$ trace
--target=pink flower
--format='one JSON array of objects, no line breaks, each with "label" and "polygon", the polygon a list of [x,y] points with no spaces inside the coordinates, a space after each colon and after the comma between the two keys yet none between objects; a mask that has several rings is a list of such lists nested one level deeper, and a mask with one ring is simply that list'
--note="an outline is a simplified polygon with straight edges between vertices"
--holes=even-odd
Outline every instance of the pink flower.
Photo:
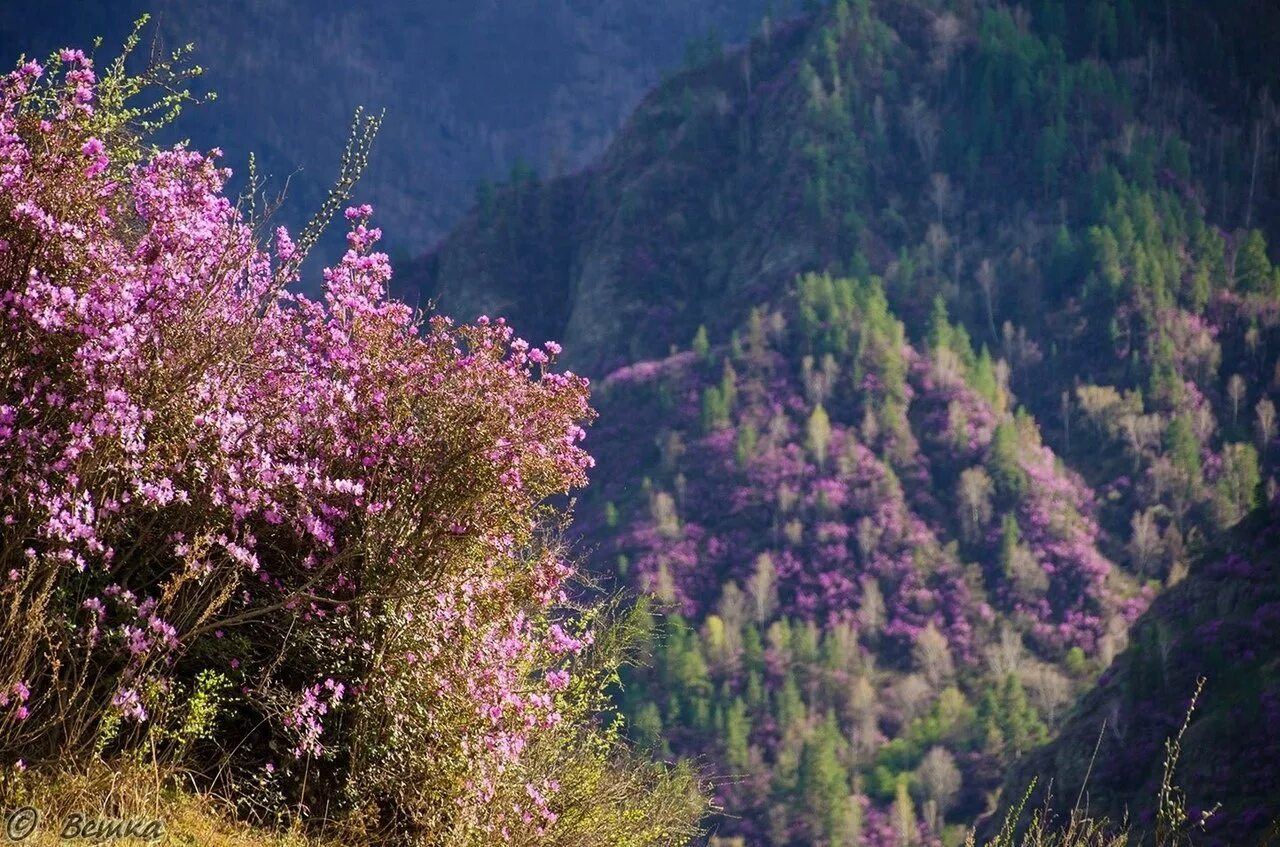
[{"label": "pink flower", "polygon": [[121,688],[112,699],[112,704],[120,709],[123,716],[136,722],[143,722],[148,719],[148,715],[141,702],[141,698],[136,690],[132,688]]}]

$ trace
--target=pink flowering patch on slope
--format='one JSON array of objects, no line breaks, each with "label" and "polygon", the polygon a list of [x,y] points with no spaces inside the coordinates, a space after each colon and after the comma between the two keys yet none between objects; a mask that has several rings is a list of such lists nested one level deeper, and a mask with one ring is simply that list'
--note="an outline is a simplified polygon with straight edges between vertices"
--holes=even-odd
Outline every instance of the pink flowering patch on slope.
[{"label": "pink flowering patch on slope", "polygon": [[[956,372],[944,372],[935,360],[906,345],[901,352],[908,374],[899,396],[906,401],[903,425],[864,431],[859,421],[888,404],[886,383],[872,365],[862,373],[852,397],[834,392],[825,460],[820,463],[806,443],[806,420],[813,410],[792,360],[771,349],[746,362],[737,358],[737,406],[729,424],[706,431],[698,400],[704,391],[719,384],[720,362],[700,369],[687,352],[664,362],[644,363],[642,379],[627,370],[611,384],[624,391],[630,414],[654,402],[657,389],[675,400],[675,408],[635,426],[637,433],[612,439],[654,439],[647,427],[669,427],[681,435],[679,461],[662,473],[681,478],[684,491],[672,493],[679,519],[661,524],[641,506],[633,521],[605,541],[628,559],[630,577],[643,591],[670,592],[681,614],[697,622],[713,611],[726,583],[747,587],[759,556],[766,555],[775,569],[778,616],[858,626],[861,605],[872,583],[885,602],[883,632],[907,649],[930,624],[946,635],[957,659],[977,661],[976,641],[1002,620],[1012,620],[1052,654],[1077,645],[1092,653],[1115,603],[1105,586],[1112,564],[1102,555],[1093,495],[1079,477],[1059,467],[1053,452],[1038,443],[1019,446],[1019,463],[1028,478],[1027,490],[1000,508],[1016,516],[1029,554],[1049,588],[1034,599],[1014,594],[998,571],[1000,514],[994,514],[980,536],[956,552],[960,531],[955,492],[960,472],[989,463],[993,434],[1003,415]],[[745,426],[757,432],[757,444],[745,461],[735,452]],[[609,457],[613,467],[638,460],[629,455]]]}]

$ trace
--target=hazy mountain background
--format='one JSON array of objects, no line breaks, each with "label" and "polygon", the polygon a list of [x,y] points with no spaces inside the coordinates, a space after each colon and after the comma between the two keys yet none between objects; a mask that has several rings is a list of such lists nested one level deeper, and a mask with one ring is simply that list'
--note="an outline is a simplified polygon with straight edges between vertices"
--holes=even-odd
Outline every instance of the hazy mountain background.
[{"label": "hazy mountain background", "polygon": [[507,0],[351,3],[333,2],[165,0],[117,2],[12,0],[0,5],[0,51],[13,58],[23,51],[42,56],[59,46],[89,44],[94,36],[104,36],[102,55],[111,58],[135,18],[148,11],[166,49],[194,41],[196,61],[208,70],[198,88],[217,92],[218,101],[188,111],[179,132],[199,147],[223,146],[228,165],[241,172],[251,151],[277,190],[292,175],[283,220],[296,225],[320,202],[335,174],[355,107],[386,110],[386,118],[359,196],[377,206],[390,250],[399,255],[421,253],[448,230],[474,202],[476,187],[484,179],[504,179],[521,159],[543,174],[579,168],[600,153],[646,90],[685,60],[687,47],[713,42],[739,42],[754,30],[768,0],[715,0],[690,4],[681,0]]}]

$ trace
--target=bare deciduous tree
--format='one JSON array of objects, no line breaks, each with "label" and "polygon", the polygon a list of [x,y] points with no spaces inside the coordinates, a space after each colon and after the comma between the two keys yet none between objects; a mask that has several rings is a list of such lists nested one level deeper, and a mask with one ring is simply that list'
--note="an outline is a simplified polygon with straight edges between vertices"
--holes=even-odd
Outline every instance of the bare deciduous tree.
[{"label": "bare deciduous tree", "polygon": [[1022,665],[1024,648],[1021,635],[1010,626],[1006,625],[1001,628],[998,640],[988,646],[985,652],[987,661],[993,675],[998,679],[1003,679],[1012,673],[1018,673]]},{"label": "bare deciduous tree", "polygon": [[1243,377],[1238,373],[1232,375],[1228,381],[1227,390],[1228,395],[1232,403],[1233,421],[1233,427],[1238,423],[1238,415],[1239,407],[1246,397],[1247,393],[1247,386]]},{"label": "bare deciduous tree", "polygon": [[937,213],[937,218],[940,222],[950,217],[954,210],[955,202],[955,195],[949,175],[945,173],[936,172],[930,175],[929,193],[929,200],[934,206]]},{"label": "bare deciduous tree", "polygon": [[992,499],[994,492],[994,484],[984,467],[976,466],[962,472],[958,486],[958,508],[962,534],[965,540],[971,543],[977,541],[985,528],[990,522],[993,514]]},{"label": "bare deciduous tree", "polygon": [[931,622],[921,633],[913,647],[913,655],[916,665],[930,686],[937,691],[954,676],[954,663],[945,637]]},{"label": "bare deciduous tree", "polygon": [[1045,571],[1033,554],[1025,545],[1019,545],[1013,552],[1007,564],[1008,576],[1019,595],[1029,600],[1042,597],[1049,588],[1049,578]]},{"label": "bare deciduous tree", "polygon": [[1265,462],[1270,442],[1277,436],[1277,415],[1274,403],[1268,397],[1264,397],[1255,405],[1255,428],[1261,457]]},{"label": "bare deciduous tree", "polygon": [[925,678],[919,674],[908,674],[890,687],[885,693],[885,698],[889,705],[904,723],[908,723],[927,714],[933,703],[932,690]]},{"label": "bare deciduous tree", "polygon": [[1131,519],[1131,536],[1128,547],[1136,569],[1141,574],[1148,574],[1153,566],[1159,559],[1162,549],[1160,530],[1155,517],[1155,509],[1150,509],[1140,512],[1135,512]]},{"label": "bare deciduous tree", "polygon": [[1268,89],[1264,86],[1258,93],[1258,107],[1255,111],[1255,119],[1253,131],[1253,152],[1250,173],[1250,180],[1247,198],[1244,228],[1249,230],[1252,225],[1252,216],[1255,192],[1260,162],[1266,159],[1265,149],[1269,132],[1276,124],[1280,113],[1271,98]]},{"label": "bare deciduous tree", "polygon": [[886,610],[883,595],[877,583],[873,580],[868,580],[865,585],[861,602],[859,608],[859,622],[864,630],[870,633],[878,633],[884,624]]},{"label": "bare deciduous tree", "polygon": [[935,746],[926,753],[916,773],[925,796],[936,805],[937,820],[930,822],[935,831],[939,831],[940,820],[954,805],[955,800],[963,784],[963,777],[951,753],[939,746]]},{"label": "bare deciduous tree", "polygon": [[932,67],[936,72],[943,73],[949,68],[962,32],[961,22],[952,12],[944,12],[933,20],[930,29],[933,48],[932,54]]},{"label": "bare deciduous tree", "polygon": [[926,243],[929,250],[931,265],[931,271],[936,275],[941,275],[942,261],[951,243],[951,239],[946,227],[939,223],[931,223],[926,232]]},{"label": "bare deciduous tree", "polygon": [[990,259],[982,259],[977,271],[976,277],[983,295],[989,331],[992,337],[996,336],[993,307],[994,291],[996,278],[994,265]]},{"label": "bare deciduous tree", "polygon": [[751,598],[756,621],[762,623],[770,619],[777,608],[778,602],[774,564],[768,553],[762,553],[756,558],[754,571],[748,582],[748,592]]},{"label": "bare deciduous tree", "polygon": [[1052,725],[1056,722],[1061,708],[1070,701],[1072,693],[1071,684],[1068,678],[1050,664],[1038,663],[1024,674],[1024,684],[1028,691],[1030,700],[1040,714]]},{"label": "bare deciduous tree", "polygon": [[904,111],[904,117],[910,134],[926,167],[931,170],[935,156],[941,128],[938,117],[921,97],[915,96]]}]

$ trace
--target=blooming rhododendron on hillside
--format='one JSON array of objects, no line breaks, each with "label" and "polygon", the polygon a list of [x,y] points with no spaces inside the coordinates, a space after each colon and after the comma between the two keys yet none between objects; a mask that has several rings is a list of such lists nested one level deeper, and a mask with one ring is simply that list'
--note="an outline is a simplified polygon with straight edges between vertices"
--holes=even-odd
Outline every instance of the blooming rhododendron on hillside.
[{"label": "blooming rhododendron on hillside", "polygon": [[[883,845],[944,843],[941,816],[913,804],[922,791],[948,784],[992,785],[1004,762],[1043,740],[1092,663],[1119,643],[1116,632],[1151,600],[1104,555],[1097,500],[1086,481],[1063,465],[1000,375],[1003,363],[975,350],[942,308],[922,345],[906,342],[904,326],[888,308],[881,279],[800,278],[795,296],[768,311],[761,307],[720,347],[697,335],[692,350],[617,370],[602,383],[602,453],[610,470],[591,490],[602,502],[594,537],[626,578],[670,601],[674,614],[657,623],[653,666],[627,674],[624,695],[636,740],[675,755],[704,756],[745,777],[718,787],[717,803],[729,811],[719,830],[750,844],[862,843]],[[639,492],[625,484],[643,473]],[[631,477],[609,478],[629,466]]]},{"label": "blooming rhododendron on hillside", "polygon": [[[575,576],[553,536],[565,514],[546,499],[584,485],[592,459],[580,446],[590,411],[585,378],[548,370],[558,346],[532,347],[500,319],[460,327],[444,316],[423,320],[385,295],[391,269],[366,205],[347,210],[349,251],[325,275],[322,301],[290,293],[301,256],[287,230],[275,230],[274,251],[260,247],[255,221],[222,193],[228,174],[213,153],[141,148],[123,98],[138,87],[117,64],[100,82],[91,59],[65,50],[48,66],[29,61],[0,81],[0,568],[0,687],[0,762],[151,749],[186,751],[198,704],[217,701],[244,737],[227,736],[217,759],[239,774],[271,774],[300,808],[378,808],[383,824],[401,832],[449,832],[458,843],[550,843],[626,820],[634,844],[665,842],[697,816],[688,776],[638,762],[605,779],[625,750],[595,721],[614,659],[593,647],[595,611],[572,606],[565,584]],[[278,774],[271,750],[292,756]]]}]

